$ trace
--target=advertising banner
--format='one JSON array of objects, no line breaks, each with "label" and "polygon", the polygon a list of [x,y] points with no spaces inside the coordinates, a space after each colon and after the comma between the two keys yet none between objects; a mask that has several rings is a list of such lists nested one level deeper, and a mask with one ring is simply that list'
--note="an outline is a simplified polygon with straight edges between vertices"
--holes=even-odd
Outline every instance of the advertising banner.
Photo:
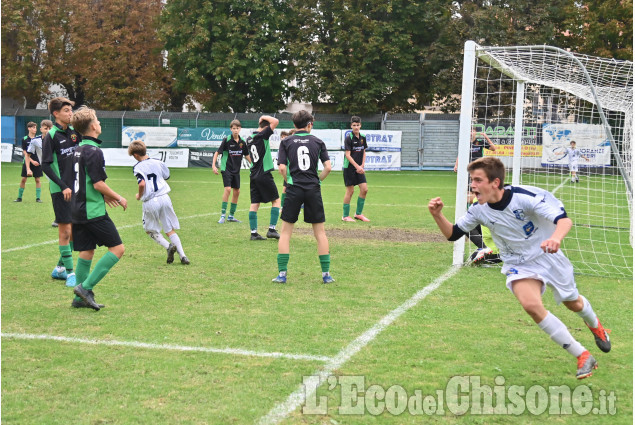
[{"label": "advertising banner", "polygon": [[177,136],[177,146],[182,147],[211,148],[218,148],[224,139],[231,135],[231,130],[228,128],[206,127],[201,127],[197,128],[179,128]]},{"label": "advertising banner", "polygon": [[[164,149],[148,148],[147,153],[150,157],[163,161],[169,168],[188,168],[189,150],[187,149]],[[137,162],[132,156],[128,156],[127,149],[105,148],[103,150],[106,166],[134,166]]]},{"label": "advertising banner", "polygon": [[12,162],[13,156],[14,145],[7,143],[1,143],[1,161],[4,162]]},{"label": "advertising banner", "polygon": [[605,131],[602,125],[592,124],[580,124],[572,123],[570,124],[544,124],[542,129],[543,145],[542,166],[568,166],[569,160],[566,149],[570,147],[571,140],[576,142],[576,146],[587,159],[581,158],[578,159],[578,167],[587,167],[610,166],[611,147]]},{"label": "advertising banner", "polygon": [[[401,151],[401,139],[402,131],[370,130],[362,130],[361,133],[365,135],[367,142],[369,151]],[[340,143],[340,147],[343,151],[345,138],[351,133],[351,130],[341,130],[342,134]]]},{"label": "advertising banner", "polygon": [[122,127],[122,146],[127,147],[133,140],[140,140],[144,142],[147,147],[159,147],[163,148],[168,147],[177,147],[177,127],[147,127],[136,126],[132,127]]}]

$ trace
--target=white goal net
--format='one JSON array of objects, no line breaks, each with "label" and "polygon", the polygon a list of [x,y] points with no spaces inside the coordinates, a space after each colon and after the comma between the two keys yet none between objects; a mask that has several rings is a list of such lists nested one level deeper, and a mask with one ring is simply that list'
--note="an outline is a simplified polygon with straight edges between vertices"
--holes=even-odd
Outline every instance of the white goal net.
[{"label": "white goal net", "polygon": [[[466,168],[470,158],[471,130],[486,134],[496,146],[496,151],[485,150],[483,154],[497,156],[506,164],[508,175],[506,183],[537,186],[551,191],[563,202],[568,215],[574,224],[563,244],[563,250],[573,263],[577,273],[605,276],[633,276],[633,231],[632,198],[633,174],[632,148],[633,88],[633,63],[575,54],[550,46],[483,47],[468,40],[465,46],[456,205],[457,218],[465,213],[468,181]],[[460,241],[455,244],[454,263],[459,264],[465,260],[465,241]],[[572,140],[581,156],[571,155]],[[577,158],[577,171],[574,176],[570,169],[574,169]]]}]

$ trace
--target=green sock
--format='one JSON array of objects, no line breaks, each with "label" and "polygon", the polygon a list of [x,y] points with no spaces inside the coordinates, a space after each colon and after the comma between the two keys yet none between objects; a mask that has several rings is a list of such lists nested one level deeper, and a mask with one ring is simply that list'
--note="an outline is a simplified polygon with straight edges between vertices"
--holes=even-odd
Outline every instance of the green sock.
[{"label": "green sock", "polygon": [[222,202],[221,214],[224,216],[226,213],[228,202]]},{"label": "green sock", "polygon": [[349,216],[350,212],[350,204],[343,204],[343,217],[345,217]]},{"label": "green sock", "polygon": [[41,188],[36,188],[36,199],[40,199],[41,197]]},{"label": "green sock", "polygon": [[271,210],[270,223],[270,227],[275,227],[278,221],[280,208],[276,207],[272,207]]},{"label": "green sock", "polygon": [[330,266],[330,254],[325,254],[327,255],[319,255],[319,257],[321,268],[323,273],[329,272]]},{"label": "green sock", "polygon": [[109,251],[97,262],[97,263],[94,269],[82,283],[82,287],[87,290],[92,290],[94,287],[110,270],[119,260],[119,259],[116,255]]},{"label": "green sock", "polygon": [[286,192],[284,193],[282,193],[281,198],[281,207],[285,206],[284,205],[284,201],[286,196]]},{"label": "green sock", "polygon": [[255,211],[249,211],[249,220],[250,228],[252,232],[257,232],[257,212]]},{"label": "green sock", "polygon": [[237,209],[237,203],[231,203],[230,206],[230,210],[229,214],[232,218],[233,217]]},{"label": "green sock", "polygon": [[73,264],[72,251],[70,245],[59,245],[59,250],[61,255],[61,259],[66,270],[69,274],[73,272]]},{"label": "green sock", "polygon": [[77,262],[76,277],[76,283],[79,284],[83,283],[86,280],[90,273],[91,263],[92,265],[92,260],[86,260],[79,257]]},{"label": "green sock", "polygon": [[290,254],[280,254],[280,252],[277,256],[278,267],[279,271],[285,271],[289,270],[287,268]]},{"label": "green sock", "polygon": [[365,198],[358,197],[356,211],[356,215],[361,215],[364,207],[365,199]]},{"label": "green sock", "polygon": [[23,195],[25,188],[19,188],[18,198],[21,199]]}]

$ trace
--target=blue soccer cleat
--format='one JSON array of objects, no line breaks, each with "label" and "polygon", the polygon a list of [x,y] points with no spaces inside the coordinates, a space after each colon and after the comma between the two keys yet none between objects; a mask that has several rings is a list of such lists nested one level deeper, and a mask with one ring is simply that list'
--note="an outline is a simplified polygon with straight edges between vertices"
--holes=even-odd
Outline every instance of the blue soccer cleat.
[{"label": "blue soccer cleat", "polygon": [[286,275],[279,274],[276,278],[272,279],[272,282],[281,283],[286,283],[287,281]]},{"label": "blue soccer cleat", "polygon": [[74,287],[77,285],[76,282],[76,278],[75,273],[71,273],[67,276],[66,281],[66,286],[69,287]]},{"label": "blue soccer cleat", "polygon": [[54,279],[62,280],[66,280],[67,278],[67,273],[65,268],[64,267],[56,266],[54,270],[52,271],[51,276]]},{"label": "blue soccer cleat", "polygon": [[325,284],[334,283],[335,281],[333,277],[329,274],[323,276],[323,283]]}]

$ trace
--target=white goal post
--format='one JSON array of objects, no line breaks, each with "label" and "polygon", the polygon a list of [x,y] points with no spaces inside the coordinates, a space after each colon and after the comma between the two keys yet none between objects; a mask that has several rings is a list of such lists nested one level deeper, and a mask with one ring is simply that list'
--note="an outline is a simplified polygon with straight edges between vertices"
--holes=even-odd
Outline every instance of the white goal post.
[{"label": "white goal post", "polygon": [[[552,46],[486,47],[467,40],[465,44],[461,107],[455,218],[465,215],[468,186],[467,166],[470,156],[471,132],[485,133],[497,147],[496,152],[485,151],[485,155],[497,156],[505,163],[507,170],[506,183],[537,186],[550,191],[563,201],[568,215],[574,224],[563,244],[563,250],[573,263],[577,273],[605,276],[626,277],[633,275],[633,163],[632,158],[633,62],[575,54]],[[466,238],[455,242],[453,261],[455,265],[465,264]],[[577,173],[575,160],[571,166],[567,150],[573,140],[582,155],[577,161]]]}]

